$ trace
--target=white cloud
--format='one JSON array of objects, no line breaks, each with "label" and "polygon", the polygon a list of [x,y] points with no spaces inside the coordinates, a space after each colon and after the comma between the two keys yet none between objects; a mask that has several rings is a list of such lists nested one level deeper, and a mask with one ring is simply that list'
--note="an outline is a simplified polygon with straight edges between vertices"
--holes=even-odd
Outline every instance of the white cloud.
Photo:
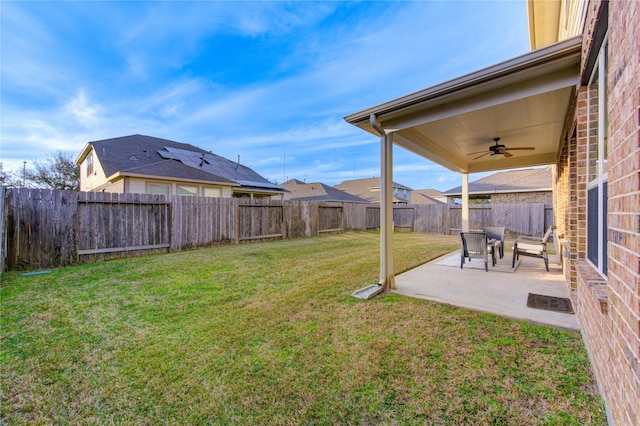
[{"label": "white cloud", "polygon": [[[343,116],[459,75],[520,47],[519,27],[527,22],[500,18],[501,28],[494,28],[496,11],[525,8],[512,3],[390,2],[246,2],[147,2],[65,3],[3,3],[2,122],[3,155],[18,159],[55,149],[79,151],[87,141],[139,133],[191,143],[234,160],[239,153],[244,164],[256,166],[259,173],[281,180],[284,170],[289,177],[334,181],[379,175],[379,148],[377,138],[344,122]],[[426,161],[398,154],[394,172],[410,186],[431,179],[446,179],[450,172],[440,175]],[[234,56],[218,57],[211,45],[239,42],[250,49],[236,52],[240,57],[264,48],[265,62],[240,61],[236,68],[225,68]],[[247,63],[261,68],[255,73],[242,69]]]},{"label": "white cloud", "polygon": [[89,99],[85,88],[80,88],[75,94],[64,106],[65,113],[79,125],[85,127],[90,127],[96,123],[99,119],[100,107]]}]

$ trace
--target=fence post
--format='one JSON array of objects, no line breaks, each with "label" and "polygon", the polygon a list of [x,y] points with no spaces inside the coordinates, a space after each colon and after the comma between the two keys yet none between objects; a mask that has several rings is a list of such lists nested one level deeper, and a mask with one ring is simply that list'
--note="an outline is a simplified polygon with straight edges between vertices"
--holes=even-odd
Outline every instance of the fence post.
[{"label": "fence post", "polygon": [[7,238],[6,221],[6,217],[7,213],[5,209],[5,187],[0,184],[0,273],[4,272],[5,266],[5,261],[7,246]]}]

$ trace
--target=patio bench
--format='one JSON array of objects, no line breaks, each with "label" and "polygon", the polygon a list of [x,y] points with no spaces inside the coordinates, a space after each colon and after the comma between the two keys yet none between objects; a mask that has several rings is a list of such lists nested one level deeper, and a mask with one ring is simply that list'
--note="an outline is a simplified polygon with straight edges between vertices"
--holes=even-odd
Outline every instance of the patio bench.
[{"label": "patio bench", "polygon": [[554,226],[550,226],[542,238],[538,238],[529,236],[521,236],[516,239],[514,243],[513,250],[512,267],[515,267],[515,261],[521,256],[527,256],[541,258],[543,259],[547,273],[549,270],[548,261],[547,244],[549,239],[552,235],[555,228]]}]

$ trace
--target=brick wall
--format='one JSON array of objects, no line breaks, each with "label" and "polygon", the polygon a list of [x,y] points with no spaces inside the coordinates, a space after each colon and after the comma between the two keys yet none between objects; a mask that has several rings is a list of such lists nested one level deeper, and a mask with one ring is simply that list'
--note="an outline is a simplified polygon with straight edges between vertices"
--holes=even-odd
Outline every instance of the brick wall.
[{"label": "brick wall", "polygon": [[554,222],[556,226],[556,233],[563,251],[563,273],[571,291],[576,290],[577,284],[576,270],[572,266],[577,259],[576,239],[577,235],[577,197],[576,161],[577,145],[576,138],[573,137],[563,145],[553,176],[554,187],[553,198]]},{"label": "brick wall", "polygon": [[611,321],[615,338],[616,360],[619,364],[621,374],[616,391],[620,424],[640,424],[640,181],[640,58],[638,53],[640,44],[640,2],[616,0],[609,4],[609,40],[610,46],[608,83],[610,135],[608,150],[609,169],[608,234],[609,243],[608,280]]},{"label": "brick wall", "polygon": [[493,204],[506,204],[529,203],[539,203],[552,204],[552,191],[538,191],[536,192],[506,193],[494,194],[490,197]]},{"label": "brick wall", "polygon": [[[640,424],[640,187],[640,56],[638,52],[640,42],[640,2],[620,0],[612,0],[609,4],[608,35],[609,44],[608,107],[609,126],[608,159],[608,277],[602,277],[586,260],[586,227],[587,131],[586,86],[579,89],[576,110],[576,131],[575,148],[570,141],[565,144],[556,168],[555,178],[557,222],[565,233],[566,242],[571,248],[570,271],[566,271],[584,338],[590,353],[601,390],[607,402],[609,417],[618,425]],[[602,1],[592,1],[588,3],[583,36],[583,73],[590,49]]]}]

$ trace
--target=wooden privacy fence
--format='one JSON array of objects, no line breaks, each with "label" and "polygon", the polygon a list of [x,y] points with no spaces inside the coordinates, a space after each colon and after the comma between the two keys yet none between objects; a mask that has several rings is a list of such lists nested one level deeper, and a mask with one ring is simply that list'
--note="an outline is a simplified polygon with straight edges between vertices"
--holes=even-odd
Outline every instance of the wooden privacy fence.
[{"label": "wooden privacy fence", "polygon": [[138,194],[93,193],[31,189],[2,188],[2,195],[2,250],[0,254],[5,270],[38,269],[133,256],[153,252],[175,251],[226,243],[240,243],[255,240],[292,238],[316,236],[325,233],[364,229],[364,205],[360,204],[247,200],[240,199]]},{"label": "wooden privacy fence", "polygon": [[[225,243],[240,243],[258,240],[310,237],[327,233],[379,228],[380,222],[380,208],[369,204],[256,200],[139,194],[92,193],[30,189],[2,188],[0,195],[0,238],[0,266],[5,270],[30,270],[84,263],[156,252],[176,251]],[[541,234],[552,222],[551,208],[542,204],[470,205],[470,229],[478,229],[490,225],[507,227],[507,236]],[[396,230],[423,233],[456,234],[461,226],[461,207],[442,205],[399,205],[394,208],[393,219]]]},{"label": "wooden privacy fence", "polygon": [[[506,228],[506,238],[514,238],[520,235],[542,235],[549,226],[554,225],[552,204],[536,203],[528,204],[498,204],[470,205],[469,210],[469,226],[471,230],[481,230],[485,226],[502,226]],[[462,227],[462,206],[439,204],[437,205],[402,205],[394,206],[393,215],[394,230],[399,231],[407,231],[437,234],[456,234],[460,232]],[[365,217],[365,227],[359,229],[377,229],[380,225],[380,206],[366,206]]]},{"label": "wooden privacy fence", "polygon": [[81,192],[77,194],[75,217],[75,229],[76,251],[77,255],[95,255],[99,257],[105,254],[145,250],[166,249],[170,247],[171,237],[170,221],[171,211],[171,203],[157,195],[143,196],[136,194],[129,195],[125,194],[93,193]]}]

